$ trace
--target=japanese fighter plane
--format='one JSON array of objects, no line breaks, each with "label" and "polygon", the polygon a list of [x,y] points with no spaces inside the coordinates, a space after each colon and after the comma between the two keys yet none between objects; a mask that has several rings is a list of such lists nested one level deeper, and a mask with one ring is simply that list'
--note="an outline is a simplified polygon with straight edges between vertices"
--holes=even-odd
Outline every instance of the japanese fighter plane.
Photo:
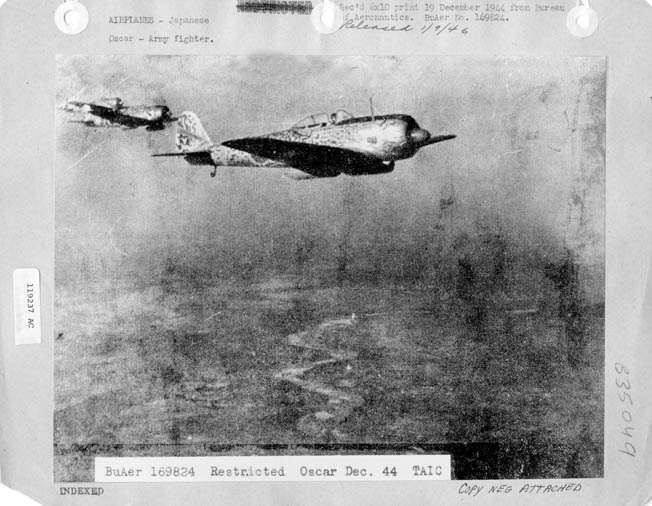
[{"label": "japanese fighter plane", "polygon": [[71,110],[75,107],[84,113],[84,118],[80,120],[71,120],[71,122],[77,122],[93,127],[119,127],[132,129],[143,126],[148,130],[164,130],[166,123],[178,120],[172,116],[169,108],[165,105],[151,105],[125,106],[119,97],[113,98],[103,98],[97,103],[74,100],[68,100],[66,104],[67,110]]},{"label": "japanese fighter plane", "polygon": [[176,138],[176,152],[155,154],[151,156],[182,156],[189,164],[214,166],[211,176],[215,176],[218,166],[274,167],[282,169],[285,174],[295,179],[305,179],[333,177],[343,174],[355,176],[387,173],[393,171],[395,161],[410,158],[421,148],[437,142],[453,139],[455,135],[432,136],[427,130],[421,128],[410,115],[396,114],[355,117],[342,110],[330,115],[320,114],[309,116],[288,129],[260,136],[229,140],[217,145],[213,143],[202,126],[197,115],[189,111],[183,112],[178,119]]}]

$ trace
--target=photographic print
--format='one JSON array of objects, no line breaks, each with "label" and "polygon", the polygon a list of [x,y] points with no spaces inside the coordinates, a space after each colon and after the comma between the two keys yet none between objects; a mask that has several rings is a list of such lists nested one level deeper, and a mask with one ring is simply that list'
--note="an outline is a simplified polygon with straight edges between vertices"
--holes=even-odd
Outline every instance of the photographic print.
[{"label": "photographic print", "polygon": [[93,457],[125,456],[450,454],[455,479],[586,478],[603,477],[606,59],[594,57],[309,57],[274,54],[230,57],[205,56],[61,55],[56,59],[55,294],[54,481],[93,481]]}]

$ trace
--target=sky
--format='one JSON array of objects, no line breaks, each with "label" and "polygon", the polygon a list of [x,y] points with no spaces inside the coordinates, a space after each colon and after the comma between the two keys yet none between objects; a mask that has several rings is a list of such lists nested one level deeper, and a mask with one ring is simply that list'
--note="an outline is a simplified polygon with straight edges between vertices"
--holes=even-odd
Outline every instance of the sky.
[{"label": "sky", "polygon": [[[196,56],[60,56],[57,61],[57,104],[71,96],[90,101],[117,95],[127,104],[167,104],[176,115],[185,110],[196,111],[213,142],[283,130],[309,114],[344,109],[355,115],[368,115],[372,95],[375,114],[407,113],[434,135],[455,134],[457,138],[421,149],[412,159],[398,162],[393,174],[303,181],[288,180],[272,169],[219,168],[215,178],[209,178],[210,167],[191,166],[179,158],[150,158],[151,153],[174,151],[174,125],[163,131],[94,129],[68,122],[69,114],[57,110],[56,217],[57,283],[89,277],[148,276],[172,265],[201,265],[221,276],[247,268],[296,271],[298,254],[312,265],[331,265],[343,248],[362,266],[391,270],[409,263],[442,236],[440,199],[455,196],[449,234],[474,236],[487,228],[504,236],[517,251],[533,251],[554,257],[570,246],[591,263],[604,263],[604,204],[605,60],[598,58],[339,57],[301,57],[271,54],[238,57]],[[436,263],[435,252],[425,259]]]}]

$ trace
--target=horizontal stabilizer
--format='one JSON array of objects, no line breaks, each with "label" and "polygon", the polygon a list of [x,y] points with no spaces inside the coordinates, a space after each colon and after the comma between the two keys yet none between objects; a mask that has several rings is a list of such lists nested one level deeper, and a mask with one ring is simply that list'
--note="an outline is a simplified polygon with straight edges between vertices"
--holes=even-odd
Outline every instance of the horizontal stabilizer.
[{"label": "horizontal stabilizer", "polygon": [[157,157],[184,157],[185,161],[193,165],[206,165],[215,166],[214,162],[212,158],[212,152],[209,150],[196,150],[198,151],[186,152],[162,153],[153,154],[150,156]]},{"label": "horizontal stabilizer", "polygon": [[152,157],[184,157],[189,155],[198,154],[210,154],[210,151],[206,150],[199,150],[201,151],[191,152],[177,152],[159,153],[151,154]]}]

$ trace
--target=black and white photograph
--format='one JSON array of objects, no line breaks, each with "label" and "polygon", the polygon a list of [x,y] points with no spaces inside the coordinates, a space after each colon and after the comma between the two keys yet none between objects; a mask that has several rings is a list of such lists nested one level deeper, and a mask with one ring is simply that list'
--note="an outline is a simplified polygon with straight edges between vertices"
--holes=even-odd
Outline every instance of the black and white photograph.
[{"label": "black and white photograph", "polygon": [[606,59],[601,57],[311,56],[267,54],[238,56],[59,55],[56,60],[55,280],[54,297],[54,481],[92,482],[94,457],[450,454],[453,479],[603,478],[604,443]]}]

